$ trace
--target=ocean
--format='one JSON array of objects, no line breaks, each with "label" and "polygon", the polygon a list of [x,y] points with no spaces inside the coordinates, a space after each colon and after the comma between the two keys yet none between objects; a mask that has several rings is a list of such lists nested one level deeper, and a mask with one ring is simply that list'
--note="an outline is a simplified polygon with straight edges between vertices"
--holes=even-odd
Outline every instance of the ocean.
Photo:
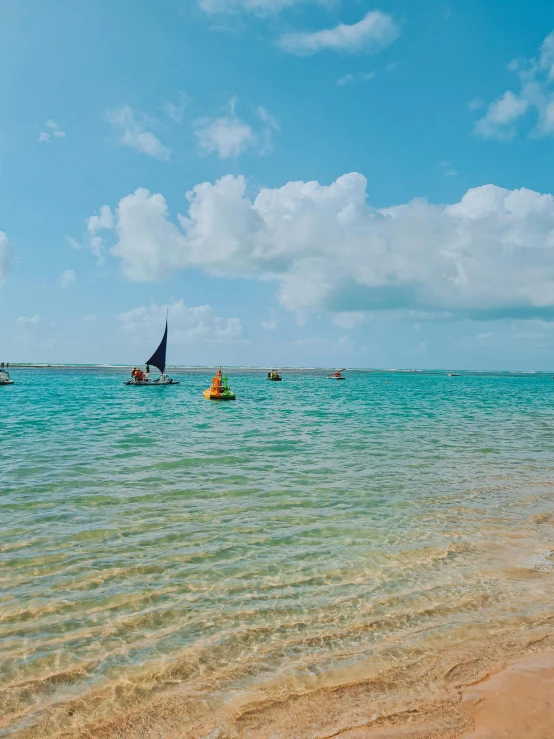
[{"label": "ocean", "polygon": [[[553,622],[554,548],[554,384],[551,375],[498,373],[348,372],[343,383],[315,371],[287,371],[281,384],[266,381],[264,372],[228,370],[236,402],[219,403],[203,399],[212,371],[173,371],[181,385],[155,388],[124,387],[124,371],[114,368],[11,368],[14,386],[0,388],[0,735],[21,738],[68,736],[135,737],[317,736],[319,715],[291,730],[286,716],[267,715],[268,706],[284,705],[314,692],[352,683],[379,686],[380,706],[403,705],[415,697],[414,669],[428,692],[442,690],[453,672],[460,678],[486,653],[497,658],[528,642],[551,639]],[[257,709],[265,711],[263,729],[255,723]]]}]

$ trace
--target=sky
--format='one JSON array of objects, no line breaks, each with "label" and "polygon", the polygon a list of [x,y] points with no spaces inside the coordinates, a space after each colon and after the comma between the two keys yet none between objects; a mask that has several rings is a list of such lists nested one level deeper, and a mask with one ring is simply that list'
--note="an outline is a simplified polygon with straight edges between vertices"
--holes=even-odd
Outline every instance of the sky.
[{"label": "sky", "polygon": [[554,370],[554,86],[554,4],[536,0],[381,0],[163,0],[97,0],[92,4],[70,0],[0,0],[0,360],[14,362],[138,364],[144,362],[159,341],[169,311],[169,364]]}]

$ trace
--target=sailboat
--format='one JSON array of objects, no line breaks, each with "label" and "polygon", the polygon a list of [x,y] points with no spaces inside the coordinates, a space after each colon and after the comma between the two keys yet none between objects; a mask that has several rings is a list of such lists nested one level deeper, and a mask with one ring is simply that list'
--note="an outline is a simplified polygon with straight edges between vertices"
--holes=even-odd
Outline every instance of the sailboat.
[{"label": "sailboat", "polygon": [[341,373],[347,370],[346,369],[345,367],[344,369],[338,370],[331,374],[327,375],[327,378],[337,380],[345,380],[345,378]]},{"label": "sailboat", "polygon": [[[166,313],[166,322],[164,334],[159,345],[146,364],[147,371],[144,373],[139,369],[133,369],[132,377],[124,384],[143,387],[148,386],[173,385],[180,384],[165,374],[168,330],[168,322]],[[157,368],[160,372],[160,377],[154,380],[150,380],[149,375],[149,369],[150,365]]]}]

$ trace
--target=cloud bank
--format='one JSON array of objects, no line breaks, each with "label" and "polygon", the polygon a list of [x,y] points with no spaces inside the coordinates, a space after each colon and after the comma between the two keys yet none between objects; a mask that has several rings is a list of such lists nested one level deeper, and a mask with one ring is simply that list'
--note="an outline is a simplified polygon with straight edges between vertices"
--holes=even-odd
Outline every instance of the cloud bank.
[{"label": "cloud bank", "polygon": [[314,182],[290,182],[279,188],[262,188],[254,199],[248,196],[245,177],[228,175],[213,183],[201,183],[187,193],[188,213],[171,220],[164,197],[141,188],[121,200],[114,216],[115,235],[111,253],[120,260],[126,277],[138,281],[162,280],[176,270],[196,267],[219,277],[243,276],[276,282],[280,304],[294,312],[351,314],[379,310],[416,311],[425,316],[458,318],[541,317],[554,315],[554,197],[525,189],[509,190],[492,185],[470,189],[457,204],[433,205],[422,199],[378,210],[367,203],[366,180],[360,173],[349,173],[327,186]]}]

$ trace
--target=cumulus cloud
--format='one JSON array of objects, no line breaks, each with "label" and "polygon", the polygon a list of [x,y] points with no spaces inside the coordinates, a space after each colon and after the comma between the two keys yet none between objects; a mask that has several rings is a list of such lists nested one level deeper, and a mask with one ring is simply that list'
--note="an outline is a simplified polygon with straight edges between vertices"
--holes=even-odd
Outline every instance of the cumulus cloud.
[{"label": "cumulus cloud", "polygon": [[522,127],[522,121],[529,121],[528,134],[534,137],[542,137],[554,135],[554,31],[542,42],[537,58],[512,60],[507,68],[517,76],[517,89],[506,91],[488,105],[485,115],[475,123],[474,132],[485,138],[491,138],[503,141],[512,139]]},{"label": "cumulus cloud", "polygon": [[351,25],[340,23],[334,28],[317,31],[312,33],[294,32],[283,35],[277,44],[286,52],[298,55],[310,55],[324,50],[339,51],[350,53],[376,53],[389,46],[400,36],[400,29],[393,17],[380,11],[369,11],[361,21]]},{"label": "cumulus cloud", "polygon": [[554,315],[554,197],[525,189],[509,190],[491,185],[470,189],[459,202],[449,205],[433,205],[422,199],[378,210],[367,203],[365,177],[352,172],[325,186],[315,182],[290,182],[279,188],[262,188],[254,199],[248,196],[244,177],[226,176],[213,183],[201,183],[187,193],[188,213],[171,220],[164,196],[141,189],[121,200],[117,209],[112,254],[121,260],[124,273],[133,281],[159,280],[178,269],[199,268],[213,275],[225,277],[241,276],[275,281],[281,305],[300,314],[328,312],[339,314],[386,310],[415,310],[420,317],[524,317]]},{"label": "cumulus cloud", "polygon": [[66,269],[62,274],[60,281],[62,288],[66,289],[70,287],[75,283],[76,279],[76,275],[75,271],[70,269]]},{"label": "cumulus cloud", "polygon": [[158,339],[165,322],[166,311],[168,311],[171,324],[171,343],[185,345],[191,344],[232,343],[243,343],[245,339],[241,322],[238,318],[223,318],[217,315],[210,305],[191,307],[186,306],[182,300],[175,300],[172,304],[159,306],[154,303],[148,307],[141,307],[122,313],[118,317],[124,330],[132,332],[143,337],[147,336],[153,340]]},{"label": "cumulus cloud", "polygon": [[99,213],[89,217],[85,221],[87,229],[87,241],[88,245],[91,250],[100,261],[103,257],[104,253],[104,242],[102,236],[99,235],[99,232],[113,229],[115,224],[114,216],[109,206],[105,205],[100,208]]},{"label": "cumulus cloud", "polygon": [[221,117],[213,118],[206,117],[197,120],[194,125],[198,148],[201,153],[209,154],[216,153],[221,159],[236,158],[249,148],[257,146],[261,154],[270,152],[272,145],[272,133],[279,130],[277,122],[263,106],[259,106],[255,115],[262,125],[256,130],[250,124],[239,118],[236,112],[237,98],[232,98],[229,104],[227,113]]},{"label": "cumulus cloud", "polygon": [[58,339],[58,332],[56,324],[52,323],[39,314],[29,317],[21,316],[16,319],[17,334],[16,339],[21,343],[32,344],[36,346],[49,347],[54,345]]},{"label": "cumulus cloud", "polygon": [[146,128],[147,124],[145,120],[139,117],[129,105],[124,105],[119,108],[108,112],[105,119],[121,131],[122,135],[119,139],[120,143],[159,160],[169,160],[171,154],[171,150],[161,142],[157,136]]},{"label": "cumulus cloud", "polygon": [[54,120],[49,119],[46,123],[46,128],[50,129],[47,131],[41,131],[38,138],[38,143],[51,143],[54,138],[66,138],[67,135]]},{"label": "cumulus cloud", "polygon": [[5,232],[0,231],[0,284],[2,284],[12,266],[13,260],[13,250]]}]

